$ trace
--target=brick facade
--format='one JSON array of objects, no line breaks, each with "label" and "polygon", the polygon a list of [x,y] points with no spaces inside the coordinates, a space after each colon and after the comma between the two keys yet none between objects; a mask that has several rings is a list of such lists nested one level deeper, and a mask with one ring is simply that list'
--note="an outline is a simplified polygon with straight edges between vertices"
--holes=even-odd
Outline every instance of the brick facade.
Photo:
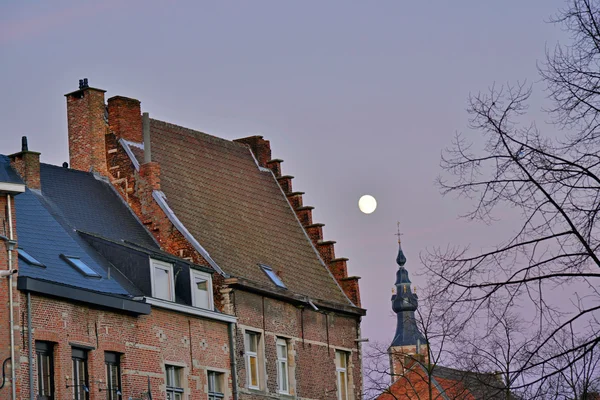
[{"label": "brick facade", "polygon": [[[151,314],[136,317],[114,312],[95,309],[84,305],[32,295],[31,299],[33,340],[53,342],[55,399],[71,398],[73,388],[65,388],[73,383],[64,378],[72,375],[71,348],[79,345],[88,349],[88,365],[90,388],[90,400],[106,400],[106,393],[99,390],[106,387],[105,351],[120,353],[123,399],[140,397],[140,393],[147,391],[149,376],[154,399],[165,399],[165,363],[183,367],[183,386],[190,399],[207,399],[207,369],[224,373],[227,387],[226,394],[231,394],[231,384],[228,327],[226,323],[199,318],[153,307]],[[29,398],[27,333],[26,326],[16,337],[18,343],[23,344],[20,354],[22,362],[18,377],[21,394],[18,398]],[[34,366],[35,387],[37,388],[37,366]],[[21,303],[26,304],[25,294],[20,294]]]}]

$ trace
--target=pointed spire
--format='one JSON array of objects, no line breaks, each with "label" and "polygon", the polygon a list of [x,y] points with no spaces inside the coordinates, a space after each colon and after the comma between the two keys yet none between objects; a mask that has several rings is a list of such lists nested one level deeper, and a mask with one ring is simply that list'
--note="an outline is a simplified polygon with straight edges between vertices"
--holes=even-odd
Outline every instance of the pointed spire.
[{"label": "pointed spire", "polygon": [[398,242],[399,248],[398,255],[396,259],[397,264],[401,267],[405,265],[407,260],[403,252],[401,244],[401,236],[403,235],[400,230],[400,223],[398,220],[397,225],[397,232],[396,236],[398,237]]}]

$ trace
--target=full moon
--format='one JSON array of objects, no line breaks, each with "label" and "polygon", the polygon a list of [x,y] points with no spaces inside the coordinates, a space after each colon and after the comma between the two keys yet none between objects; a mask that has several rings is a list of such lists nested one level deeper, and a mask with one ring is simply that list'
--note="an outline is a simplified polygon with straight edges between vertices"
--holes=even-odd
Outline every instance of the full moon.
[{"label": "full moon", "polygon": [[369,195],[363,195],[359,200],[358,204],[360,211],[361,211],[366,214],[370,214],[375,211],[375,210],[377,206],[377,202],[375,198],[373,196]]}]

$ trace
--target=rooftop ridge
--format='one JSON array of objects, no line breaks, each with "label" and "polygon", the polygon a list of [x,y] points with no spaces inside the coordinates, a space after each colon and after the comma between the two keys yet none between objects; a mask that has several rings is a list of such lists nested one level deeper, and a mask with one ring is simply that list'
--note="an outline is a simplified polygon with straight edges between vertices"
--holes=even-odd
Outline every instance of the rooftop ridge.
[{"label": "rooftop ridge", "polygon": [[240,148],[247,148],[244,144],[236,142],[232,140],[226,139],[201,131],[168,122],[153,118],[150,118],[150,122],[153,123],[165,126],[167,128],[179,130],[188,133],[195,135],[204,136],[209,138],[213,140],[229,144],[233,147]]}]

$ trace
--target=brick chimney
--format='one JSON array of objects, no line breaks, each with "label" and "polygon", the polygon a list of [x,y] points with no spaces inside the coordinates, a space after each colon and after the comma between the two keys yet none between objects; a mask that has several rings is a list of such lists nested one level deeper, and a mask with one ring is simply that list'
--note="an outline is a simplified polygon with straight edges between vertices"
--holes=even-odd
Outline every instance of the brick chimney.
[{"label": "brick chimney", "polygon": [[142,123],[141,108],[140,101],[136,99],[119,96],[115,96],[108,99],[108,119],[110,130],[119,138],[138,143],[143,143]]},{"label": "brick chimney", "polygon": [[16,171],[30,189],[41,189],[40,172],[40,153],[38,152],[29,151],[28,148],[27,136],[22,136],[22,148],[20,152],[10,155],[9,157],[12,168]]},{"label": "brick chimney", "polygon": [[271,161],[271,153],[270,142],[266,140],[261,136],[252,136],[233,140],[235,142],[242,143],[248,145],[252,151],[259,165],[266,168],[269,161]]},{"label": "brick chimney", "polygon": [[79,90],[66,94],[67,106],[68,130],[70,164],[72,168],[87,172],[91,170],[98,172],[103,175],[107,176],[105,135],[109,133],[106,117],[106,107],[104,101],[105,90],[89,87],[87,78],[79,81]]}]

